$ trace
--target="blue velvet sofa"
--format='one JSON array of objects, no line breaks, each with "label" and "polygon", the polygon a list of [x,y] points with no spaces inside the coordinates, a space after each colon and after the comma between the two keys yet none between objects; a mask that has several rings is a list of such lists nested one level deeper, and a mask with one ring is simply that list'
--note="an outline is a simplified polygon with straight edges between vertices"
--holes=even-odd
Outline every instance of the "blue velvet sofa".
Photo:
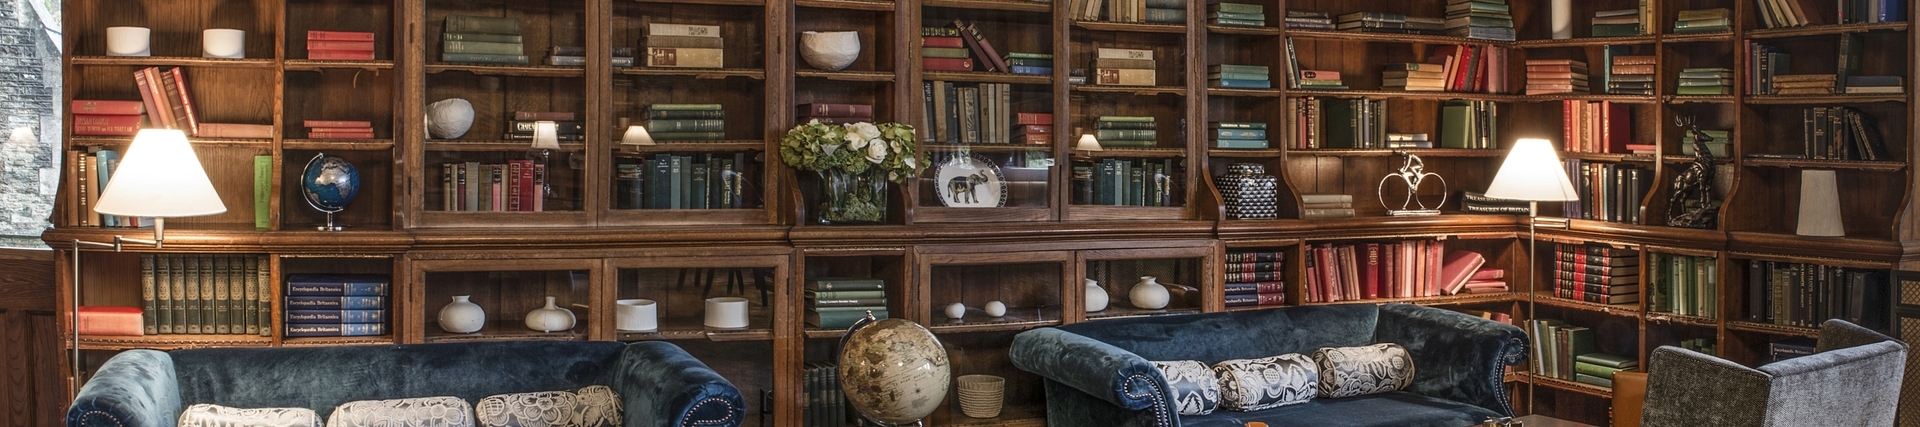
[{"label": "blue velvet sofa", "polygon": [[[1519,364],[1527,353],[1527,336],[1515,327],[1452,311],[1405,304],[1350,304],[1100,320],[1028,331],[1017,335],[1009,353],[1014,365],[1044,378],[1049,427],[1189,426],[1241,427],[1251,420],[1274,426],[1340,427],[1344,426],[1455,427],[1475,425],[1491,417],[1513,416],[1503,381],[1505,366]],[[1224,360],[1257,358],[1290,353],[1309,354],[1318,348],[1359,346],[1380,343],[1398,343],[1413,356],[1416,374],[1411,386],[1396,392],[1332,399],[1326,398],[1254,412],[1219,410],[1201,416],[1181,416],[1169,403],[1172,397],[1161,374],[1148,361],[1197,360],[1211,365]]]},{"label": "blue velvet sofa", "polygon": [[109,359],[81,390],[67,414],[67,426],[158,427],[173,426],[186,406],[204,403],[240,408],[305,407],[325,418],[337,406],[348,401],[440,396],[458,396],[471,404],[493,394],[580,389],[592,385],[608,386],[624,401],[624,425],[632,427],[667,426],[739,426],[745,413],[741,395],[734,386],[687,352],[667,342],[511,341],[375,346],[348,346],[305,348],[221,348],[171,351],[129,350]]}]

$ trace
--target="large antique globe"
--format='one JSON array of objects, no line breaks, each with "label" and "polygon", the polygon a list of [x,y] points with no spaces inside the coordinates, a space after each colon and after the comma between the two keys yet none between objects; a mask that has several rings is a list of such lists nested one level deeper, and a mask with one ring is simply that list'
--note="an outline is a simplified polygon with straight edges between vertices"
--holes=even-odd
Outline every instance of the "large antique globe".
[{"label": "large antique globe", "polygon": [[355,167],[343,158],[321,153],[308,162],[302,174],[301,187],[306,200],[313,208],[330,213],[342,211],[356,196],[360,178]]},{"label": "large antique globe", "polygon": [[950,365],[945,350],[933,334],[915,323],[898,318],[873,321],[852,331],[844,338],[838,368],[845,395],[856,410],[873,420],[895,425],[913,423],[932,413],[944,400],[950,383]]}]

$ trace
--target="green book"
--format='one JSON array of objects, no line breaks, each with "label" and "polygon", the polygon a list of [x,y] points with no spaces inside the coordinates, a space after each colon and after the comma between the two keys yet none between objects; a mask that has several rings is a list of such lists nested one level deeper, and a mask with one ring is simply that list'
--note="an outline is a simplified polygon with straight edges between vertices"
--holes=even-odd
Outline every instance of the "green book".
[{"label": "green book", "polygon": [[230,319],[232,312],[232,285],[229,275],[228,256],[214,255],[208,259],[212,265],[212,280],[214,288],[213,313],[211,324],[216,334],[233,334]]},{"label": "green book", "polygon": [[1215,142],[1215,148],[1228,149],[1265,149],[1270,148],[1269,141],[1265,139],[1217,139]]},{"label": "green book", "polygon": [[1597,365],[1576,361],[1574,365],[1576,374],[1583,374],[1605,379],[1612,379],[1615,372],[1631,370],[1624,368],[1616,368]]},{"label": "green book", "polygon": [[196,256],[182,256],[185,262],[184,267],[185,300],[186,304],[184,310],[186,314],[185,324],[186,328],[186,334],[202,334],[202,328],[203,302],[200,291],[204,288],[200,271],[200,258]]},{"label": "green book", "polygon": [[724,119],[725,115],[724,111],[718,110],[661,110],[651,109],[646,112],[646,118],[653,120],[672,120],[705,119],[709,120]]},{"label": "green book", "polygon": [[1012,58],[1005,58],[1009,66],[1053,67],[1053,61],[1050,59],[1013,58]]},{"label": "green book", "polygon": [[489,34],[520,35],[520,21],[513,18],[460,15],[447,15],[444,22],[443,33]]},{"label": "green book", "polygon": [[529,63],[527,55],[496,54],[459,53],[443,52],[441,56],[443,62],[478,63],[509,64],[525,64]]},{"label": "green book", "polygon": [[[808,308],[805,319],[810,326],[822,328],[845,328],[866,317],[868,313],[866,310],[854,311],[838,311],[818,312]],[[871,311],[875,319],[885,319],[889,316],[885,309]]]},{"label": "green book", "polygon": [[1155,129],[1157,126],[1157,122],[1151,121],[1100,121],[1096,123],[1096,129]]},{"label": "green book", "polygon": [[1051,60],[1054,56],[1050,54],[1040,53],[1014,52],[1005,53],[1005,58],[1012,59],[1040,59]]},{"label": "green book", "polygon": [[835,312],[848,311],[863,312],[867,310],[884,311],[888,309],[883,303],[875,305],[849,306],[807,306],[807,310],[824,313],[827,312]]},{"label": "green book", "polygon": [[261,296],[257,279],[259,256],[243,256],[236,257],[240,265],[235,270],[237,286],[241,287],[241,294],[240,303],[242,307],[242,314],[239,318],[239,329],[234,333],[254,335],[259,335],[259,317],[263,315],[260,309],[260,300]]},{"label": "green book", "polygon": [[197,323],[202,334],[215,334],[217,330],[215,325],[216,293],[215,263],[213,256],[196,256],[199,260],[198,279],[201,304],[199,312],[200,318]]},{"label": "green book", "polygon": [[1572,379],[1574,355],[1593,353],[1595,346],[1595,338],[1594,331],[1588,328],[1580,326],[1570,326],[1559,329],[1559,333],[1564,334],[1565,347],[1556,348],[1558,361],[1556,365],[1559,369],[1558,376],[1563,379]]},{"label": "green book", "polygon": [[1103,142],[1110,140],[1141,140],[1152,141],[1156,139],[1156,130],[1152,129],[1096,129],[1096,138]]},{"label": "green book", "polygon": [[1254,4],[1232,3],[1214,3],[1208,5],[1208,11],[1254,14],[1264,17],[1264,9],[1263,5]]},{"label": "green book", "polygon": [[689,197],[686,191],[686,180],[688,157],[670,154],[669,158],[670,172],[668,179],[668,188],[672,209],[687,209]]},{"label": "green book", "polygon": [[467,33],[450,32],[443,32],[442,41],[462,41],[521,44],[523,41],[522,36],[518,35],[496,34]]},{"label": "green book", "polygon": [[154,335],[159,334],[155,317],[157,308],[156,293],[156,275],[153,255],[141,255],[141,262],[142,322],[142,330],[144,335]]},{"label": "green book", "polygon": [[646,194],[647,200],[645,208],[650,209],[672,209],[672,204],[671,192],[668,186],[671,181],[671,154],[658,154],[647,160]]},{"label": "green book", "polygon": [[1127,196],[1125,205],[1134,206],[1145,206],[1145,170],[1144,165],[1135,164],[1131,162],[1127,162]]},{"label": "green book", "polygon": [[1324,102],[1323,107],[1324,148],[1359,148],[1358,143],[1360,135],[1364,128],[1359,110],[1363,108],[1364,100],[1338,99],[1329,99]]},{"label": "green book", "polygon": [[1230,129],[1267,129],[1267,124],[1263,122],[1214,122],[1209,124],[1209,128]]},{"label": "green book", "polygon": [[1113,159],[1101,159],[1092,172],[1093,184],[1093,196],[1090,201],[1091,204],[1100,205],[1111,205],[1116,202],[1110,189],[1112,185],[1111,174],[1118,167]]},{"label": "green book", "polygon": [[1215,19],[1233,20],[1256,21],[1264,21],[1265,17],[1263,13],[1253,13],[1235,12],[1219,11],[1217,12],[1209,12],[1206,18]]},{"label": "green book", "polygon": [[1129,204],[1128,192],[1129,186],[1128,180],[1130,171],[1132,167],[1132,163],[1127,161],[1115,160],[1112,181],[1113,185],[1111,189],[1115,206],[1124,206]]},{"label": "green book", "polygon": [[1099,122],[1154,122],[1155,118],[1151,116],[1100,116],[1098,119]]},{"label": "green book", "polygon": [[1266,130],[1262,129],[1214,128],[1210,127],[1208,134],[1210,138],[1225,139],[1259,140],[1267,137]]},{"label": "green book", "polygon": [[1725,95],[1729,94],[1729,88],[1726,86],[1679,86],[1676,90],[1676,95]]},{"label": "green book", "polygon": [[173,309],[172,292],[172,267],[170,263],[171,256],[165,255],[150,255],[155,265],[155,292],[156,308],[154,314],[157,334],[174,334],[172,327],[172,313]]},{"label": "green book", "polygon": [[1098,142],[1104,147],[1111,148],[1149,148],[1158,147],[1157,140],[1136,139],[1102,139]]},{"label": "green book", "polygon": [[1208,66],[1208,73],[1242,73],[1249,74],[1270,75],[1269,67],[1265,66],[1249,65],[1221,64],[1217,64]]},{"label": "green book", "polygon": [[1613,383],[1611,379],[1607,378],[1603,378],[1583,373],[1576,373],[1573,379],[1578,382],[1603,387],[1611,388]]},{"label": "green book", "polygon": [[1578,355],[1575,358],[1576,362],[1584,363],[1601,367],[1620,369],[1632,369],[1637,367],[1638,363],[1636,360],[1629,358],[1612,354],[1595,352]]},{"label": "green book", "polygon": [[725,130],[725,122],[721,119],[659,119],[647,121],[647,130],[654,133],[663,132],[708,132]]},{"label": "green book", "polygon": [[1471,142],[1472,109],[1470,104],[1466,101],[1446,101],[1442,108],[1441,115],[1439,148],[1469,148]]},{"label": "green book", "polygon": [[170,266],[171,302],[169,311],[172,334],[189,334],[190,307],[187,302],[188,298],[189,270],[187,266],[187,257],[182,255],[171,255],[166,257]]},{"label": "green book", "polygon": [[1224,18],[1215,18],[1211,20],[1214,25],[1246,27],[1260,27],[1265,26],[1265,20],[1244,20]]},{"label": "green book", "polygon": [[273,156],[269,155],[254,156],[254,186],[253,190],[254,206],[254,217],[256,229],[265,230],[271,228],[271,189],[273,178]]},{"label": "green book", "polygon": [[1249,73],[1227,72],[1213,72],[1208,74],[1209,79],[1253,80],[1259,80],[1264,81],[1269,79],[1269,74],[1263,73]]},{"label": "green book", "polygon": [[443,41],[442,46],[443,53],[491,54],[498,55],[524,55],[524,47],[519,43],[504,43],[469,41]]},{"label": "green book", "polygon": [[709,166],[707,162],[694,162],[689,165],[686,190],[689,195],[688,209],[705,209],[709,207],[709,189],[708,182]]},{"label": "green book", "polygon": [[725,139],[725,131],[695,131],[693,132],[651,132],[650,134],[655,140],[670,141],[689,141],[712,140],[721,140]]},{"label": "green book", "polygon": [[273,336],[272,319],[272,293],[269,288],[274,285],[270,277],[270,270],[267,257],[263,255],[254,257],[254,264],[249,271],[257,273],[251,278],[254,282],[258,298],[255,302],[257,311],[256,320],[258,324],[258,332],[260,336]]},{"label": "green book", "polygon": [[885,281],[877,278],[830,277],[806,279],[805,289],[813,291],[864,291],[883,290]]},{"label": "green book", "polygon": [[1593,37],[1618,37],[1635,36],[1643,34],[1639,24],[1594,24],[1591,32]]},{"label": "green book", "polygon": [[1730,10],[1723,8],[1714,8],[1712,9],[1686,10],[1678,12],[1676,16],[1677,20],[1686,21],[1716,19],[1727,19],[1730,15]]},{"label": "green book", "polygon": [[805,290],[804,296],[811,299],[820,300],[856,299],[867,298],[886,298],[885,290],[860,290],[838,291],[827,291]]},{"label": "green book", "polygon": [[923,57],[934,58],[969,58],[970,52],[965,48],[923,47],[922,50]]},{"label": "green book", "polygon": [[652,104],[647,107],[650,110],[664,110],[687,111],[721,111],[723,107],[719,104]]}]

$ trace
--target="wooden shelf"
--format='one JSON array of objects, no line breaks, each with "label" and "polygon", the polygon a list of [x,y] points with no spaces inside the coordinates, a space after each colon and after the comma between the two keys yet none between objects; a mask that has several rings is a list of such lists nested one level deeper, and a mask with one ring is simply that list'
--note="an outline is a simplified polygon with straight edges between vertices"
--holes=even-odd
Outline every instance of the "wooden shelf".
[{"label": "wooden shelf", "polygon": [[893,72],[865,71],[832,71],[810,70],[799,70],[794,72],[796,77],[809,78],[816,78],[837,81],[866,82],[893,82],[895,78]]},{"label": "wooden shelf", "polygon": [[922,80],[933,81],[937,80],[955,82],[1005,83],[1014,84],[1049,85],[1053,82],[1051,75],[1035,75],[989,72],[959,72],[925,71],[922,75]]},{"label": "wooden shelf", "polygon": [[1655,97],[1648,95],[1587,94],[1550,94],[1548,95],[1522,95],[1515,98],[1514,102],[1538,103],[1543,102],[1557,102],[1565,100],[1592,101],[1609,101],[1614,103],[1635,104],[1652,104],[1660,101]]},{"label": "wooden shelf", "polygon": [[390,150],[395,146],[391,139],[369,140],[323,140],[301,139],[287,139],[282,142],[282,148],[296,150],[326,150],[359,151]]},{"label": "wooden shelf", "polygon": [[1282,155],[1282,150],[1277,148],[1263,149],[1229,149],[1211,148],[1207,150],[1209,158],[1267,158],[1278,157]]},{"label": "wooden shelf", "polygon": [[1486,158],[1499,157],[1505,154],[1505,150],[1491,149],[1454,149],[1444,148],[1422,149],[1338,149],[1323,148],[1319,149],[1291,149],[1287,151],[1289,155],[1329,157],[1366,157],[1397,156],[1401,153],[1405,153],[1417,155],[1423,158],[1455,157],[1470,158]]},{"label": "wooden shelf", "polygon": [[1306,90],[1290,90],[1285,93],[1288,98],[1311,97],[1338,98],[1397,99],[1442,100],[1458,99],[1503,102],[1512,102],[1521,98],[1511,95],[1463,92],[1425,91],[1352,90],[1336,91]]},{"label": "wooden shelf", "polygon": [[1520,48],[1568,48],[1577,47],[1581,48],[1588,47],[1618,45],[1629,45],[1652,44],[1660,40],[1659,36],[1651,35],[1641,35],[1637,36],[1607,37],[1593,37],[1562,39],[1524,40],[1513,42],[1512,46]]},{"label": "wooden shelf", "polygon": [[766,6],[766,0],[633,0],[639,3],[683,4],[725,6]]},{"label": "wooden shelf", "polygon": [[1603,399],[1611,399],[1612,395],[1611,388],[1573,381],[1536,375],[1531,373],[1517,372],[1516,374],[1521,376],[1528,382],[1539,386],[1568,391],[1584,394]]},{"label": "wooden shelf", "polygon": [[1283,96],[1282,90],[1276,89],[1244,89],[1222,88],[1207,88],[1207,94],[1213,96],[1257,97],[1279,97]]},{"label": "wooden shelf", "polygon": [[1048,145],[1000,144],[977,144],[967,145],[940,143],[928,143],[921,146],[923,151],[933,152],[937,151],[942,152],[965,150],[969,150],[977,152],[1017,152],[1050,151],[1052,147]]},{"label": "wooden shelf", "polygon": [[391,345],[397,342],[391,334],[384,336],[360,337],[316,337],[284,338],[280,344],[284,347],[307,347],[353,345]]},{"label": "wooden shelf", "polygon": [[1104,85],[1075,85],[1071,89],[1076,92],[1091,93],[1127,94],[1139,96],[1171,95],[1178,96],[1186,96],[1186,91],[1184,87],[1176,86],[1126,86]]},{"label": "wooden shelf", "polygon": [[390,70],[396,68],[392,60],[352,61],[314,60],[294,59],[289,59],[283,63],[284,69],[292,71],[321,71],[335,69],[380,70]]},{"label": "wooden shelf", "polygon": [[[251,148],[266,149],[273,142],[269,139],[245,139],[207,138],[189,137],[189,143],[196,147]],[[107,148],[124,146],[132,142],[133,136],[75,136],[70,139],[70,145],[84,147],[100,147]]]},{"label": "wooden shelf", "polygon": [[[79,347],[83,350],[121,350],[138,348],[164,350],[216,347],[266,347],[272,345],[273,337],[250,335],[189,335],[173,334],[171,335],[125,336],[103,336],[81,335],[79,341]],[[71,343],[63,335],[62,341]]]},{"label": "wooden shelf", "polygon": [[959,9],[993,10],[1036,13],[1050,13],[1053,7],[1051,3],[1043,2],[1021,1],[977,0],[930,0],[921,2],[921,7],[933,7]]},{"label": "wooden shelf", "polygon": [[1573,299],[1556,297],[1552,291],[1537,291],[1533,293],[1533,301],[1539,304],[1544,305],[1602,313],[1619,316],[1634,317],[1640,313],[1638,303],[1616,304],[1605,304]]},{"label": "wooden shelf", "polygon": [[639,155],[655,153],[678,152],[722,152],[745,151],[760,151],[765,149],[765,142],[754,140],[723,140],[719,141],[658,141],[653,145],[616,144],[616,155]]},{"label": "wooden shelf", "polygon": [[1792,336],[1812,338],[1818,338],[1819,329],[1815,328],[1798,327],[1743,321],[1731,321],[1726,323],[1726,328],[1730,330],[1786,336]]},{"label": "wooden shelf", "polygon": [[[435,140],[439,142],[428,142],[424,144],[426,151],[512,151],[517,152],[538,151],[531,147],[531,141],[495,140]],[[580,141],[561,141],[559,144],[561,148],[555,152],[576,152],[583,151],[585,145]]]},{"label": "wooden shelf", "polygon": [[1706,104],[1732,104],[1737,102],[1735,96],[1731,95],[1670,95],[1665,98],[1665,102],[1671,104],[1705,103]]},{"label": "wooden shelf", "polygon": [[632,76],[667,77],[684,77],[698,79],[711,79],[744,78],[759,80],[765,80],[767,73],[762,69],[726,68],[680,68],[658,67],[616,67],[618,74]]},{"label": "wooden shelf", "polygon": [[1484,44],[1503,45],[1509,42],[1448,36],[1399,34],[1362,32],[1354,31],[1335,31],[1288,29],[1285,33],[1290,37],[1299,39],[1320,40],[1328,40],[1346,42],[1399,43],[1412,44],[1470,44],[1479,45]]},{"label": "wooden shelf", "polygon": [[570,67],[531,65],[503,65],[436,63],[430,63],[424,66],[427,74],[436,74],[446,72],[468,72],[476,75],[495,76],[560,78],[579,78],[585,76],[585,68],[576,66]]},{"label": "wooden shelf", "polygon": [[1764,39],[1818,36],[1881,31],[1893,32],[1906,31],[1909,27],[1909,22],[1889,22],[1882,23],[1843,24],[1839,25],[1815,25],[1795,27],[1764,29],[1750,29],[1744,34],[1747,39]]},{"label": "wooden shelf", "polygon": [[1280,36],[1282,32],[1281,28],[1271,27],[1261,27],[1229,26],[1208,24],[1206,28],[1210,34],[1227,35],[1252,36]]},{"label": "wooden shelf", "polygon": [[1736,39],[1731,31],[1721,31],[1719,32],[1714,32],[1687,34],[1661,34],[1660,41],[1667,43],[1691,43],[1714,42],[1731,42]]},{"label": "wooden shelf", "polygon": [[948,319],[943,315],[928,322],[925,326],[935,334],[1011,331],[1019,331],[1061,324],[1061,319],[1057,318],[1057,313],[1048,313],[1048,310],[1058,311],[1060,307],[1044,308],[1024,308],[1012,307],[1004,316],[996,318],[988,316],[976,309],[970,309],[962,319]]},{"label": "wooden shelf", "polygon": [[1506,302],[1515,301],[1515,294],[1507,291],[1502,293],[1476,294],[1462,294],[1426,297],[1360,299],[1329,302],[1304,302],[1297,305],[1320,305],[1404,303],[1433,306],[1454,305],[1465,305]]},{"label": "wooden shelf", "polygon": [[1073,25],[1077,28],[1094,31],[1128,32],[1139,33],[1185,34],[1186,30],[1186,25],[1170,24],[1139,23],[1081,20],[1074,20]]},{"label": "wooden shelf", "polygon": [[1086,313],[1087,321],[1136,317],[1158,316],[1180,314],[1190,314],[1202,312],[1199,308],[1171,308],[1151,310],[1128,307],[1123,304],[1110,304],[1107,308],[1099,312]]},{"label": "wooden shelf", "polygon": [[1185,157],[1186,153],[1184,149],[1174,148],[1106,148],[1101,151],[1083,151],[1077,150],[1072,152],[1073,158],[1178,158]]},{"label": "wooden shelf", "polygon": [[720,341],[769,341],[773,339],[774,334],[771,329],[759,328],[719,329],[707,328],[683,329],[672,329],[664,327],[652,332],[616,331],[617,339],[624,342],[659,340],[697,340]]},{"label": "wooden shelf", "polygon": [[545,332],[530,330],[518,319],[509,320],[490,320],[480,331],[464,334],[449,333],[441,330],[436,322],[428,321],[424,341],[429,343],[440,342],[508,341],[517,340],[552,340],[561,341],[584,340],[586,326],[577,324],[573,331]]},{"label": "wooden shelf", "polygon": [[795,0],[795,6],[802,7],[867,11],[886,12],[891,12],[895,10],[895,3],[890,1],[837,0]]},{"label": "wooden shelf", "polygon": [[1649,323],[1666,324],[1673,324],[1705,328],[1717,328],[1719,323],[1718,320],[1710,317],[1690,316],[1659,312],[1647,312],[1645,317]]},{"label": "wooden shelf", "polygon": [[272,59],[229,59],[186,57],[159,57],[83,56],[72,56],[70,63],[76,66],[125,66],[148,67],[173,66],[200,67],[244,68],[270,70],[276,67],[276,61]]},{"label": "wooden shelf", "polygon": [[1907,101],[1908,95],[1904,94],[1833,94],[1831,95],[1803,95],[1793,96],[1771,95],[1752,95],[1745,98],[1746,103],[1752,105],[1813,105],[1863,103],[1890,102],[1903,103]]},{"label": "wooden shelf", "polygon": [[1656,156],[1649,154],[1626,154],[1604,153],[1570,152],[1561,152],[1561,157],[1566,158],[1606,162],[1641,162],[1650,163],[1655,161]]},{"label": "wooden shelf", "polygon": [[1742,160],[1744,165],[1762,167],[1804,169],[1833,169],[1884,172],[1898,172],[1906,169],[1905,163],[1896,161],[1833,160],[1748,157]]}]

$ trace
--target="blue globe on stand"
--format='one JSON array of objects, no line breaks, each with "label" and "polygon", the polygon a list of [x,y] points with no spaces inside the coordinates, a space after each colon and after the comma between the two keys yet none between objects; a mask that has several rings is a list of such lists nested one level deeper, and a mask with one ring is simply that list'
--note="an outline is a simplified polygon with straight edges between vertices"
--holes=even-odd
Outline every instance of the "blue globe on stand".
[{"label": "blue globe on stand", "polygon": [[317,228],[323,231],[341,231],[346,227],[335,224],[334,214],[343,210],[356,197],[360,179],[357,170],[351,163],[341,157],[320,153],[307,163],[302,173],[300,182],[305,201],[313,208],[327,214],[326,224]]}]

